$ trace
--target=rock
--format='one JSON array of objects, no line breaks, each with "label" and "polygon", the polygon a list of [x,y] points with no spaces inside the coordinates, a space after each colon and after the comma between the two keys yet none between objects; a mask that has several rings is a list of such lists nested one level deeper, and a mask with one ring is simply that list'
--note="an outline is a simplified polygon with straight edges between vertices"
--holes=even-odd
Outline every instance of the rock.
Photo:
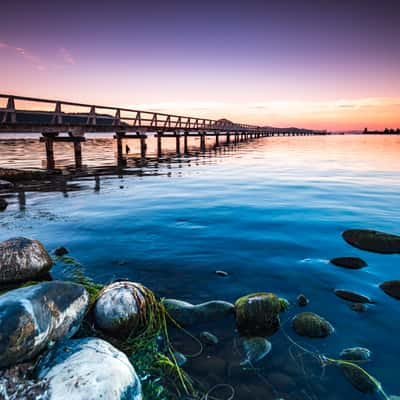
[{"label": "rock", "polygon": [[352,310],[356,312],[366,312],[367,310],[367,306],[365,304],[361,303],[354,303],[349,305]]},{"label": "rock", "polygon": [[366,296],[355,292],[339,289],[335,289],[334,292],[337,296],[345,300],[350,301],[356,303],[370,303],[370,304],[374,303],[371,299]]},{"label": "rock", "polygon": [[62,246],[55,249],[54,254],[59,257],[61,257],[69,253],[68,249],[66,249],[66,248]]},{"label": "rock", "polygon": [[8,203],[4,198],[0,197],[0,211],[5,211],[8,206]]},{"label": "rock", "polygon": [[340,354],[340,358],[345,360],[352,361],[365,361],[369,360],[371,356],[371,352],[369,349],[361,347],[354,347],[352,348],[348,348],[343,350]]},{"label": "rock", "polygon": [[273,293],[255,293],[240,298],[235,302],[236,319],[237,325],[240,332],[245,335],[254,335],[269,336],[276,332],[279,328],[280,323],[279,314],[282,311],[280,299]]},{"label": "rock", "polygon": [[360,269],[368,265],[367,264],[366,262],[360,258],[356,257],[338,257],[340,258],[335,258],[329,261],[333,264],[340,267],[351,269]]},{"label": "rock", "polygon": [[211,333],[206,331],[200,333],[200,337],[204,343],[205,343],[209,345],[215,345],[219,343],[219,341],[218,337]]},{"label": "rock", "polygon": [[397,299],[400,299],[400,280],[394,280],[390,281],[387,281],[383,283],[379,286],[386,294]]},{"label": "rock", "polygon": [[377,386],[374,380],[360,367],[356,365],[350,364],[341,364],[340,366],[343,373],[346,378],[355,388],[361,392],[366,393],[373,393],[377,391]]},{"label": "rock", "polygon": [[140,324],[146,312],[146,288],[140,284],[127,281],[123,281],[113,283],[103,288],[99,294],[94,307],[94,315],[96,326],[105,332],[116,337],[124,336],[133,334],[141,328]]},{"label": "rock", "polygon": [[251,337],[243,339],[243,347],[245,355],[245,359],[241,362],[240,366],[253,366],[254,363],[261,360],[271,351],[272,347],[271,343],[266,339],[262,337]]},{"label": "rock", "polygon": [[0,243],[0,283],[14,282],[31,280],[40,276],[48,272],[52,265],[52,261],[49,255],[43,246],[39,241],[20,237],[17,237],[4,241]]},{"label": "rock", "polygon": [[400,236],[389,234],[382,232],[372,230],[356,229],[344,231],[342,235],[345,241],[354,246],[363,250],[374,252],[387,254],[400,253]]},{"label": "rock", "polygon": [[230,274],[228,272],[220,270],[215,271],[216,274],[222,277],[226,277]]},{"label": "rock", "polygon": [[195,305],[189,303],[184,301],[172,299],[166,299],[162,302],[170,316],[179,324],[183,326],[187,326],[211,321],[218,320],[234,313],[234,308],[233,304],[223,301],[211,301]]},{"label": "rock", "polygon": [[178,366],[182,366],[186,364],[187,362],[187,357],[183,354],[179,352],[174,352],[173,355],[174,353],[175,360]]},{"label": "rock", "polygon": [[41,352],[49,343],[72,337],[77,331],[85,314],[89,301],[89,295],[83,287],[76,284],[58,281],[42,283],[28,287],[16,289],[8,292],[0,297],[0,367],[8,366],[31,359]]},{"label": "rock", "polygon": [[306,336],[312,338],[322,338],[328,336],[334,332],[334,328],[328,321],[316,314],[311,312],[304,312],[295,316],[292,321],[292,326],[296,333],[302,336]]},{"label": "rock", "polygon": [[0,190],[3,189],[9,189],[13,187],[13,184],[11,182],[1,179],[0,180]]},{"label": "rock", "polygon": [[303,294],[300,294],[297,298],[297,304],[301,307],[302,307],[306,306],[309,302],[308,298]]},{"label": "rock", "polygon": [[68,340],[57,345],[39,362],[37,375],[39,379],[46,379],[49,383],[49,400],[67,399],[72,400],[142,400],[140,381],[134,369],[125,354],[121,352],[105,341],[97,338],[85,338],[83,339]]}]

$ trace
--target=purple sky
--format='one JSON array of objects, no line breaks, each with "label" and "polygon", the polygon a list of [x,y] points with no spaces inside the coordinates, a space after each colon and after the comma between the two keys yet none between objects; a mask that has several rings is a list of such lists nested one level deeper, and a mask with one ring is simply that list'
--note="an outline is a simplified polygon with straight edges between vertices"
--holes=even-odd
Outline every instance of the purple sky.
[{"label": "purple sky", "polygon": [[283,126],[292,125],[333,129],[400,126],[400,1],[302,1],[208,1],[112,1],[107,2],[81,1],[2,0],[0,17],[0,92],[161,110],[216,118],[225,117],[241,122]]}]

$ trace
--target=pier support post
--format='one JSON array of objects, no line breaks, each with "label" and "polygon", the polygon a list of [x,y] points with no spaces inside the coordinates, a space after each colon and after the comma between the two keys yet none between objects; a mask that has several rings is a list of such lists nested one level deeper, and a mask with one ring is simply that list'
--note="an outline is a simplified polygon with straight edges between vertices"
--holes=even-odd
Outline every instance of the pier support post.
[{"label": "pier support post", "polygon": [[77,139],[75,139],[73,143],[74,147],[75,166],[77,168],[81,168],[82,166],[82,154],[81,141],[78,137]]},{"label": "pier support post", "polygon": [[46,165],[47,169],[51,170],[55,168],[54,149],[54,142],[59,133],[57,132],[43,132],[42,135],[44,137],[40,140],[45,142],[46,156]]},{"label": "pier support post", "polygon": [[188,154],[188,133],[186,130],[184,133],[184,154]]},{"label": "pier support post", "polygon": [[117,165],[119,166],[123,166],[124,164],[123,152],[122,143],[123,138],[125,135],[125,131],[117,131],[115,137],[117,141]]},{"label": "pier support post", "polygon": [[146,137],[143,135],[141,135],[140,140],[140,144],[141,158],[144,159],[146,158],[147,145],[146,144]]},{"label": "pier support post", "polygon": [[176,152],[179,156],[180,152],[180,135],[179,133],[175,133],[176,145]]},{"label": "pier support post", "polygon": [[205,133],[200,133],[201,137],[200,135],[200,148],[201,152],[205,152],[206,150],[206,138]]},{"label": "pier support post", "polygon": [[157,135],[157,154],[158,158],[161,158],[162,156],[162,132],[158,132]]},{"label": "pier support post", "polygon": [[219,134],[220,133],[216,132],[215,142],[215,146],[218,147],[219,147]]},{"label": "pier support post", "polygon": [[226,142],[229,146],[230,142],[230,134],[228,131],[226,134]]}]

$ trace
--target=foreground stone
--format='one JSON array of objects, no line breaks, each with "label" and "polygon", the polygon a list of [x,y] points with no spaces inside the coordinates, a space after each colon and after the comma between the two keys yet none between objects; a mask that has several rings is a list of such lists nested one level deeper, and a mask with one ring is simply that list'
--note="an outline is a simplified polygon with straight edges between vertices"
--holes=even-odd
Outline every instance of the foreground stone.
[{"label": "foreground stone", "polygon": [[339,289],[335,289],[334,292],[337,296],[345,300],[350,301],[356,303],[366,303],[373,304],[374,302],[368,297],[364,295],[354,292],[346,290]]},{"label": "foreground stone", "polygon": [[239,331],[243,334],[252,336],[253,335],[270,336],[278,330],[280,325],[279,315],[282,310],[281,300],[274,293],[255,293],[240,298],[235,302],[236,320]]},{"label": "foreground stone", "polygon": [[188,326],[212,321],[221,319],[233,314],[234,312],[234,305],[228,302],[216,300],[194,305],[184,301],[173,299],[166,299],[162,302],[170,316],[179,324],[183,326]]},{"label": "foreground stone", "polygon": [[345,231],[342,235],[345,241],[355,247],[368,251],[387,254],[400,253],[400,236],[389,234],[382,232],[371,230],[355,229]]},{"label": "foreground stone", "polygon": [[367,266],[366,262],[360,258],[356,257],[338,257],[340,258],[335,258],[329,261],[333,264],[340,267],[351,269],[360,269]]},{"label": "foreground stone", "polygon": [[132,365],[124,354],[105,341],[97,338],[85,338],[83,339],[70,340],[57,344],[40,362],[38,368],[38,378],[48,381],[48,400],[66,399],[71,400],[142,400],[140,381]]},{"label": "foreground stone", "polygon": [[72,337],[77,331],[85,314],[89,301],[89,296],[84,288],[75,284],[57,281],[52,281],[10,291],[0,297],[0,367],[5,367],[31,359],[40,353],[49,343]]},{"label": "foreground stone", "polygon": [[271,343],[266,339],[262,337],[251,337],[243,339],[243,347],[245,355],[245,359],[241,362],[240,366],[253,366],[253,364],[261,360],[271,351],[272,347]]},{"label": "foreground stone", "polygon": [[354,347],[352,348],[348,348],[343,350],[340,354],[340,358],[345,360],[352,361],[365,361],[369,360],[371,356],[371,352],[369,349],[361,347]]},{"label": "foreground stone", "polygon": [[383,283],[379,286],[386,294],[397,299],[400,299],[400,280],[394,280],[390,281],[387,281]]},{"label": "foreground stone", "polygon": [[96,325],[102,330],[113,336],[120,336],[132,334],[140,327],[140,322],[145,314],[146,310],[146,305],[145,294],[146,288],[140,284],[123,280],[122,282],[116,282],[107,286],[101,291],[95,304],[94,313]]},{"label": "foreground stone", "polygon": [[308,337],[313,338],[321,338],[326,337],[332,334],[334,330],[333,326],[325,319],[314,313],[310,312],[304,312],[297,315],[293,318],[292,323],[293,328],[297,334]]},{"label": "foreground stone", "polygon": [[49,255],[43,246],[39,241],[21,237],[17,237],[4,241],[0,243],[0,283],[24,281],[30,280],[38,277],[48,272],[52,265],[52,261]]},{"label": "foreground stone", "polygon": [[342,364],[341,369],[344,375],[349,382],[359,391],[363,393],[372,393],[377,392],[378,388],[374,380],[361,368],[356,365],[348,364]]}]

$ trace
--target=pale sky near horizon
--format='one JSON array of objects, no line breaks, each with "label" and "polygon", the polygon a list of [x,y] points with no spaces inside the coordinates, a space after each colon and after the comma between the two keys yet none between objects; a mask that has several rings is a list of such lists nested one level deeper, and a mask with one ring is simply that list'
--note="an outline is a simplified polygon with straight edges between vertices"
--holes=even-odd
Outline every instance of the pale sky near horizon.
[{"label": "pale sky near horizon", "polygon": [[293,126],[331,130],[400,128],[400,2],[385,0],[350,0],[345,2],[294,0],[270,1],[204,0],[200,2],[177,0],[144,2],[117,0],[111,2],[30,0],[12,1],[4,0],[0,15],[0,93],[53,98],[82,102],[156,110],[212,118],[228,118],[237,122],[276,126]]}]

